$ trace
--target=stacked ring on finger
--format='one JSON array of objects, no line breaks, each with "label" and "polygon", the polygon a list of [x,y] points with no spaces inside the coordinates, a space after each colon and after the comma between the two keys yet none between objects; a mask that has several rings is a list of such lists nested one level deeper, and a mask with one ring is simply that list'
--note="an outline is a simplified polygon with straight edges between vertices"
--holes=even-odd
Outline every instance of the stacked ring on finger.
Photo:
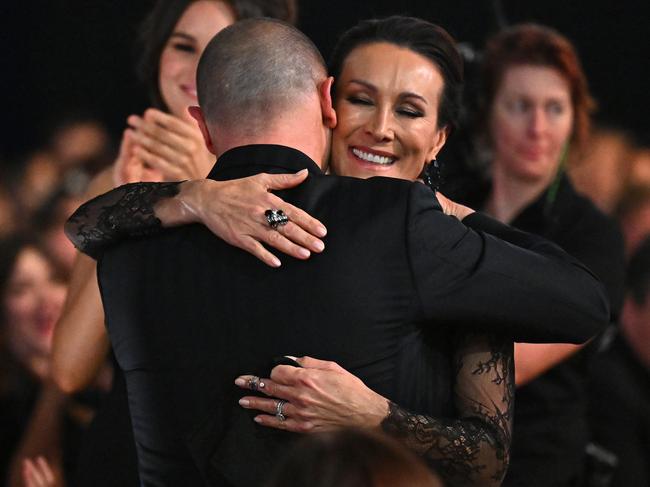
[{"label": "stacked ring on finger", "polygon": [[259,387],[259,383],[260,379],[256,376],[252,376],[248,381],[248,385],[249,389],[253,391],[257,391]]},{"label": "stacked ring on finger", "polygon": [[284,406],[288,402],[285,400],[279,400],[276,405],[276,417],[279,421],[283,422],[288,418],[284,415],[283,410]]},{"label": "stacked ring on finger", "polygon": [[270,227],[275,230],[280,226],[286,225],[289,221],[288,216],[280,209],[269,209],[265,211],[265,216]]}]

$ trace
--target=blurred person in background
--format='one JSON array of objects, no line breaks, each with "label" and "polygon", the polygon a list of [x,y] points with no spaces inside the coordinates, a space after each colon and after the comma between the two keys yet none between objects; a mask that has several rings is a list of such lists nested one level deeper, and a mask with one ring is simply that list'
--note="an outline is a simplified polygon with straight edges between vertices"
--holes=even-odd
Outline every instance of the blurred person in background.
[{"label": "blurred person in background", "polygon": [[616,216],[620,222],[624,237],[626,254],[628,258],[635,252],[643,240],[650,236],[650,184],[645,185],[634,185],[630,186],[626,189],[622,198],[619,202],[616,211]]},{"label": "blurred person in background", "polygon": [[629,180],[630,184],[641,186],[650,186],[650,148],[646,147],[641,147],[635,151],[632,157],[631,162],[630,175]]},{"label": "blurred person in background", "polygon": [[433,473],[413,454],[389,437],[372,432],[353,429],[343,429],[339,431],[312,435],[297,442],[278,465],[266,487],[424,487],[444,487],[442,481]]},{"label": "blurred person in background", "polygon": [[59,163],[63,173],[73,169],[81,170],[91,176],[108,166],[113,160],[113,152],[110,137],[104,125],[99,121],[89,116],[77,115],[69,115],[57,124],[51,134],[48,146],[50,151]]},{"label": "blurred person in background", "polygon": [[612,487],[647,487],[650,483],[650,238],[646,238],[638,247],[628,264],[626,295],[619,326],[612,329],[605,342],[605,350],[596,356],[590,374],[590,424],[594,443],[615,455],[614,467],[611,473],[611,483],[594,485],[608,485]]},{"label": "blurred person in background", "polygon": [[[589,134],[589,119],[593,104],[575,49],[565,37],[550,28],[532,24],[511,26],[488,40],[482,67],[482,93],[479,116],[484,140],[491,152],[490,169],[491,180],[483,193],[477,195],[474,204],[499,220],[520,229],[544,236],[587,265],[604,282],[611,304],[613,320],[617,317],[622,301],[624,263],[622,238],[616,223],[600,211],[590,201],[576,193],[564,170],[568,153],[581,149]],[[586,410],[586,369],[589,353],[579,352],[580,346],[561,344],[515,344],[515,362],[517,390],[511,465],[503,486],[547,486],[566,487],[580,485],[587,439]]]},{"label": "blurred person in background", "polygon": [[44,149],[35,151],[25,158],[18,175],[14,189],[18,208],[27,221],[33,214],[61,184],[62,174],[57,160],[48,150]]},{"label": "blurred person in background", "polygon": [[73,447],[68,441],[73,441],[79,425],[73,421],[69,421],[69,404],[64,396],[49,382],[51,341],[55,323],[60,314],[65,296],[65,284],[56,276],[56,267],[39,244],[32,240],[14,236],[0,242],[0,345],[2,349],[0,356],[0,418],[2,434],[0,445],[0,481],[11,486],[22,485],[23,459],[41,455],[47,458],[58,478],[62,478],[65,462],[75,461],[65,456]]},{"label": "blurred person in background", "polygon": [[613,214],[628,182],[634,148],[632,142],[626,133],[620,130],[600,128],[593,131],[579,150],[573,149],[566,168],[571,181],[578,192],[588,197],[600,210],[609,215]]},{"label": "blurred person in background", "polygon": [[64,234],[64,223],[75,210],[83,201],[81,194],[70,190],[63,184],[45,200],[41,207],[37,209],[30,224],[58,268],[66,277],[70,276],[77,254],[76,250]]},{"label": "blurred person in background", "polygon": [[4,175],[0,175],[1,180],[0,181],[0,238],[5,238],[15,232],[18,226],[17,219],[17,210],[14,199],[4,183],[6,179]]}]

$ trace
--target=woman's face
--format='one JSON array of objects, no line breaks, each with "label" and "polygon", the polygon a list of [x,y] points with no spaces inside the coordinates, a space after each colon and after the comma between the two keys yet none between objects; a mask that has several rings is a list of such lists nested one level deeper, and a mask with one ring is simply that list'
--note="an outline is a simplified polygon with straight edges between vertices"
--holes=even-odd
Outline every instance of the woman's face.
[{"label": "woman's face", "polygon": [[571,135],[574,117],[569,86],[564,77],[551,67],[528,65],[520,65],[507,68],[495,96],[490,115],[490,129],[494,151],[494,162],[501,170],[514,179],[529,181],[550,181],[556,174],[565,145]]},{"label": "woman's face", "polygon": [[208,43],[216,33],[235,22],[235,14],[230,5],[223,1],[209,0],[197,0],[190,4],[178,21],[161,54],[159,76],[159,87],[162,98],[172,114],[187,120],[192,120],[187,111],[188,106],[197,104],[196,83],[196,72],[199,59],[203,51]]},{"label": "woman's face", "polygon": [[443,79],[438,69],[431,61],[407,48],[381,42],[363,45],[352,50],[345,60],[337,84],[335,106],[338,117],[338,123],[333,133],[331,165],[335,174],[364,178],[375,176],[385,176],[413,180],[417,179],[426,163],[435,158],[446,139],[446,128],[439,129],[437,123],[438,108],[443,88]]},{"label": "woman's face", "polygon": [[61,313],[65,295],[65,286],[54,279],[51,266],[41,253],[32,247],[27,247],[20,252],[16,261],[13,271],[6,285],[2,304],[4,309],[6,333],[10,350],[20,359],[28,360],[34,356],[45,356],[49,354],[53,329]]}]

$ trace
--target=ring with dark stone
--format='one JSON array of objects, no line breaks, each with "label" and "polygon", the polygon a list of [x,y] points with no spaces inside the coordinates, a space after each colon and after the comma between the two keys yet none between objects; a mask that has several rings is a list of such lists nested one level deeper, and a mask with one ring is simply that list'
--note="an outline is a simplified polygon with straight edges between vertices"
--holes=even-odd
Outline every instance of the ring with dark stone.
[{"label": "ring with dark stone", "polygon": [[253,376],[248,380],[248,385],[249,389],[253,391],[257,391],[259,387],[259,377],[255,376]]},{"label": "ring with dark stone", "polygon": [[278,209],[269,209],[265,211],[265,216],[270,227],[275,230],[280,226],[286,225],[289,221],[288,217],[282,210]]}]

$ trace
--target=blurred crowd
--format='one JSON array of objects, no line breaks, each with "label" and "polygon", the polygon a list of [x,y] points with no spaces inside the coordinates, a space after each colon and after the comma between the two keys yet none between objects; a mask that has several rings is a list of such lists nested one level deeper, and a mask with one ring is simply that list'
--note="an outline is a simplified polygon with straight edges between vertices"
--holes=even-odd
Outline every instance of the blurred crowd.
[{"label": "blurred crowd", "polygon": [[[0,164],[0,358],[0,481],[12,486],[65,485],[73,476],[83,444],[83,435],[111,384],[111,365],[108,361],[89,387],[75,394],[64,394],[51,380],[49,359],[54,329],[62,311],[66,292],[77,253],[63,232],[63,224],[71,213],[87,198],[90,182],[104,171],[112,182],[135,180],[113,174],[113,165],[128,136],[117,142],[96,116],[63,117],[45,141],[35,141],[32,151],[12,163]],[[588,410],[589,438],[586,452],[584,485],[638,485],[638,472],[645,472],[645,480],[650,476],[650,150],[623,129],[596,125],[587,135],[580,150],[569,150],[562,167],[578,193],[587,197],[604,215],[616,221],[623,235],[626,269],[624,301],[619,317],[604,336],[593,339],[586,373],[582,378],[591,398]],[[414,480],[420,474],[413,457],[400,458],[393,443],[354,431],[347,437],[325,437],[304,446],[286,461],[293,467],[285,480],[279,472],[276,485],[322,485],[308,475],[316,466],[301,470],[297,465],[317,465],[322,468],[321,460],[339,455],[349,459],[362,451],[377,452],[374,459],[357,458],[358,465],[368,462],[368,469],[377,469],[377,458],[396,458],[395,469],[412,474],[414,479],[401,485],[441,485],[435,479]],[[383,479],[385,483],[349,483],[344,485],[399,485]],[[137,132],[139,120],[131,120],[131,129]]]}]

